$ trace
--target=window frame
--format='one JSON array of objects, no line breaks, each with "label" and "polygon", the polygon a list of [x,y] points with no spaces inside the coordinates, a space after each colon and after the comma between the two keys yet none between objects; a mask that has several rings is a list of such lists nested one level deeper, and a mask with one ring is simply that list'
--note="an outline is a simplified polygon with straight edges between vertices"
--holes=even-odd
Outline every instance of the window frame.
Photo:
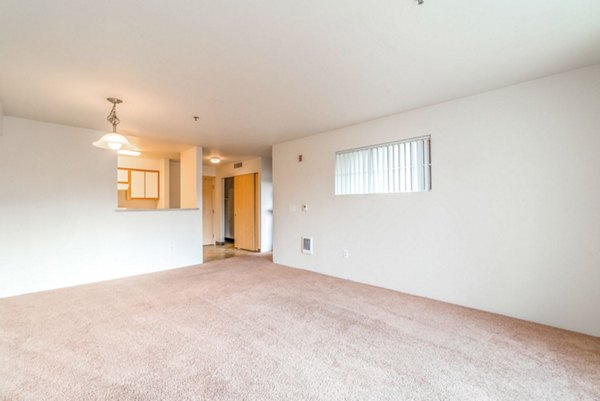
[{"label": "window frame", "polygon": [[[424,192],[430,192],[432,188],[431,134],[405,139],[336,151],[334,158],[334,192],[335,196],[386,194]],[[369,175],[359,184],[359,180],[355,181],[339,182],[344,174],[339,171],[348,165],[340,167],[339,163],[342,157],[365,151],[375,151],[370,154],[366,153],[362,155],[362,160],[358,155],[352,163],[362,163],[362,166],[356,167],[353,174]],[[419,188],[413,189],[412,181],[420,180]],[[417,148],[410,147],[406,151],[406,144],[413,144]],[[393,162],[389,161],[389,157],[399,157]],[[360,189],[353,189],[352,185],[360,185]],[[393,146],[403,146],[399,149],[392,149]],[[407,165],[406,157],[411,157]],[[399,174],[408,174],[402,178]],[[408,184],[412,189],[405,189]],[[390,185],[397,189],[390,190]],[[392,163],[396,168],[390,168]],[[352,174],[346,171],[346,175]],[[420,168],[424,169],[419,173]],[[365,189],[366,184],[369,188]]]}]

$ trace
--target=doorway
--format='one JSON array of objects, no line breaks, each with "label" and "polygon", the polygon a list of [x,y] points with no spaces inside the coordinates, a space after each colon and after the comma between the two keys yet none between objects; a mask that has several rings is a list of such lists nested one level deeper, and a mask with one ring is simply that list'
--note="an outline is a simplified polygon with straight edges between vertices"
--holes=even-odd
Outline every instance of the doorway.
[{"label": "doorway", "polygon": [[224,238],[225,242],[234,243],[234,177],[228,177],[223,179],[223,187],[224,201],[223,205],[224,215]]},{"label": "doorway", "polygon": [[254,173],[224,178],[223,183],[224,236],[225,242],[232,242],[235,248],[252,251],[259,251],[259,241],[258,192],[257,188],[258,184],[258,174]]}]

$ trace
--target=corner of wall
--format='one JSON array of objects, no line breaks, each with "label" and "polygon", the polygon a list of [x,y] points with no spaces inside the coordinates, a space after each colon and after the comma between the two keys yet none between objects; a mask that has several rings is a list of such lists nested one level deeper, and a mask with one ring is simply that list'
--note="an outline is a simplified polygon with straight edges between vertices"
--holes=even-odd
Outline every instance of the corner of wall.
[{"label": "corner of wall", "polygon": [[269,252],[273,250],[273,190],[272,167],[272,158],[261,158],[260,190],[261,208],[261,242],[260,246],[261,252]]},{"label": "corner of wall", "polygon": [[[599,304],[600,255],[592,239],[598,238],[600,190],[595,174],[599,169],[600,128],[598,87],[600,64],[470,96],[275,145],[273,149],[275,199],[274,262],[470,307],[593,335],[600,336],[600,319],[595,318]],[[334,193],[335,151],[389,142],[410,137],[425,133],[433,136],[433,190],[421,193],[359,195],[337,198]],[[300,237],[307,234],[315,238],[317,251],[309,257],[300,253]],[[310,211],[297,213],[297,208],[304,202],[310,203]],[[304,163],[297,163],[299,153],[304,153]]]},{"label": "corner of wall", "polygon": [[201,209],[202,205],[202,148],[196,146],[181,152],[181,208],[197,208]]},{"label": "corner of wall", "polygon": [[161,173],[159,186],[160,190],[158,206],[159,209],[166,209],[170,208],[170,159],[160,159],[160,169]]}]

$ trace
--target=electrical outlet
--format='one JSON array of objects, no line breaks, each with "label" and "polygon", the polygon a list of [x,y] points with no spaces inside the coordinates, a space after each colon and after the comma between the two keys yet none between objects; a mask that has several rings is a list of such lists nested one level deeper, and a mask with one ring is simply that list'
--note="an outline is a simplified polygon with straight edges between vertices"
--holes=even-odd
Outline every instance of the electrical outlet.
[{"label": "electrical outlet", "polygon": [[350,257],[349,252],[349,250],[348,249],[344,249],[343,252],[343,256],[344,258],[348,258]]}]

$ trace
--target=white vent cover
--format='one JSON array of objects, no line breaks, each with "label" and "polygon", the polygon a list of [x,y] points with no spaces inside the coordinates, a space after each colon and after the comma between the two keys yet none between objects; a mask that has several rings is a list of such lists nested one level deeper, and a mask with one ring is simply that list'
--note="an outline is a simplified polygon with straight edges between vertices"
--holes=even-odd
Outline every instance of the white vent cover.
[{"label": "white vent cover", "polygon": [[301,249],[303,254],[313,254],[313,238],[309,237],[302,237]]}]

